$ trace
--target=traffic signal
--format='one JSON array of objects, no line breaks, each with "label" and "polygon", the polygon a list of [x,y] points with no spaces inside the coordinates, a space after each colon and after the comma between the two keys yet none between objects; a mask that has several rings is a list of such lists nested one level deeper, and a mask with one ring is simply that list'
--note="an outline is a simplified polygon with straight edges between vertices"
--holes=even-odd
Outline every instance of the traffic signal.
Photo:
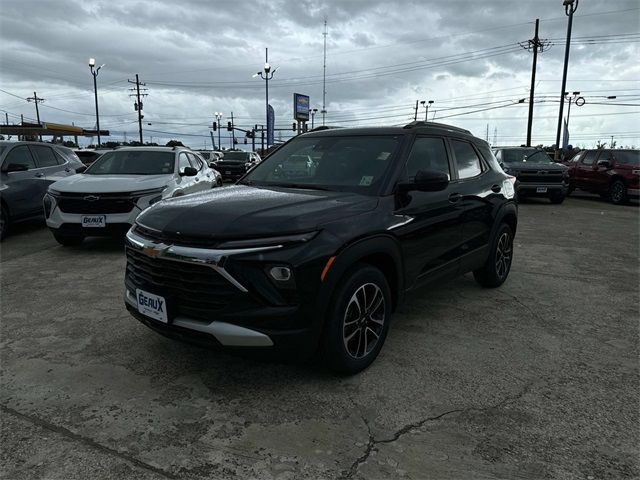
[{"label": "traffic signal", "polygon": [[231,121],[228,121],[227,126],[227,130],[229,131],[233,131],[233,127]]},{"label": "traffic signal", "polygon": [[217,131],[217,122],[214,121],[213,124],[213,131]]},{"label": "traffic signal", "polygon": [[292,125],[292,130],[295,132],[297,128],[297,124],[294,122]]}]

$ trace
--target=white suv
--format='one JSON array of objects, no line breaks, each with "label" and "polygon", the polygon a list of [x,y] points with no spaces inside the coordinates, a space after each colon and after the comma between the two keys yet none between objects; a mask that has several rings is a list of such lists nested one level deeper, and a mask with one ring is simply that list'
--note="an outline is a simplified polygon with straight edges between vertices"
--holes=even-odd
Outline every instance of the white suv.
[{"label": "white suv", "polygon": [[84,172],[53,183],[44,198],[45,221],[58,242],[63,245],[79,245],[85,237],[123,234],[134,222],[141,211],[159,200],[211,189],[223,183],[220,174],[208,166],[199,155],[186,148],[174,147],[127,147],[105,153]]}]

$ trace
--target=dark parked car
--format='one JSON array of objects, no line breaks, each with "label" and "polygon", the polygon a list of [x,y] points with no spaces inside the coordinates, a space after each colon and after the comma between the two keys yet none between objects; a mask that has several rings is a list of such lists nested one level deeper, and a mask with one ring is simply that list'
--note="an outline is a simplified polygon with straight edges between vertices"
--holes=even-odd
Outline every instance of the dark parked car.
[{"label": "dark parked car", "polygon": [[516,187],[518,199],[533,196],[549,198],[552,203],[559,204],[563,202],[568,192],[569,182],[568,168],[562,164],[554,163],[550,156],[542,149],[530,147],[500,147],[494,149],[496,158],[506,173],[517,178]]},{"label": "dark parked car", "polygon": [[249,170],[260,162],[260,157],[256,152],[233,151],[225,151],[223,159],[212,162],[211,166],[221,173],[223,180],[236,180],[244,175]]},{"label": "dark parked car", "polygon": [[[143,212],[127,235],[126,308],[141,322],[164,335],[201,344],[270,349],[298,358],[308,358],[318,351],[333,370],[354,373],[370,365],[382,347],[394,312],[409,289],[471,271],[482,286],[495,288],[505,282],[511,267],[517,220],[513,183],[499,166],[486,142],[461,129],[433,123],[415,122],[404,127],[339,129],[304,134],[292,139],[249,172],[233,187],[158,203]],[[281,179],[281,164],[301,155],[314,158],[315,170],[300,170],[300,176]]]},{"label": "dark parked car", "polygon": [[640,151],[629,149],[599,149],[597,150],[584,150],[574,157],[568,162],[570,179],[570,190],[579,189],[598,194],[616,204],[624,204],[631,197],[637,198],[640,194]]},{"label": "dark parked car", "polygon": [[73,175],[85,168],[80,161],[73,157],[73,153],[70,149],[56,145],[38,142],[6,142],[0,142],[0,239],[5,237],[11,223],[20,221],[43,215],[43,198],[50,184],[67,176]]}]

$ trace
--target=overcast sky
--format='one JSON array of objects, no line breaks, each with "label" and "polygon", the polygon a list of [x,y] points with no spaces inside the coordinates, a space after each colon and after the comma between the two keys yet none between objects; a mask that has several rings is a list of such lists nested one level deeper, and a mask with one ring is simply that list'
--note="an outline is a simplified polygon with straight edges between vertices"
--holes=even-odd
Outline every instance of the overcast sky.
[{"label": "overcast sky", "polygon": [[[40,105],[40,120],[95,128],[93,85],[87,59],[94,56],[98,65],[105,64],[98,77],[101,128],[110,130],[112,140],[137,139],[137,118],[127,81],[138,73],[148,89],[144,104],[144,141],[164,142],[175,137],[196,148],[211,147],[209,132],[214,112],[224,112],[224,121],[234,112],[237,125],[246,127],[265,122],[265,81],[251,76],[262,69],[267,46],[270,65],[279,67],[268,87],[278,127],[290,128],[293,121],[293,92],[310,95],[312,108],[322,109],[323,21],[327,18],[326,117],[327,125],[400,125],[413,120],[416,100],[434,100],[428,118],[468,128],[476,135],[502,145],[525,142],[532,54],[518,45],[533,37],[535,18],[540,18],[540,38],[549,40],[549,48],[538,56],[533,143],[555,144],[567,20],[561,0],[510,1],[504,0],[382,0],[261,0],[247,1],[187,0],[124,1],[70,0],[2,0],[0,7],[0,113],[9,112],[9,123],[35,119],[35,105],[22,100],[35,92],[46,101]],[[640,5],[637,0],[581,0],[574,19],[567,91],[580,91],[586,102],[582,107],[571,106],[571,144],[592,148],[598,140],[609,141],[612,134],[619,144],[640,146],[640,69],[638,45],[640,38]],[[222,144],[228,146],[227,131],[222,131]],[[425,110],[421,105],[417,117],[424,120]],[[315,119],[316,126],[322,122],[319,112]],[[293,132],[282,131],[283,140]]]}]

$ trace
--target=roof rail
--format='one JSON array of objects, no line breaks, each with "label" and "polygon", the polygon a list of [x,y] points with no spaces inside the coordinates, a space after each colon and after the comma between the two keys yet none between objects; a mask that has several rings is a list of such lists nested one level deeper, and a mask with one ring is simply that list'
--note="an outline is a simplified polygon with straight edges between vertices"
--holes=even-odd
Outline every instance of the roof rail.
[{"label": "roof rail", "polygon": [[472,133],[468,130],[458,127],[446,124],[424,121],[414,121],[402,127],[405,129],[408,129],[420,127],[431,127],[450,130],[464,133],[471,134]]}]

